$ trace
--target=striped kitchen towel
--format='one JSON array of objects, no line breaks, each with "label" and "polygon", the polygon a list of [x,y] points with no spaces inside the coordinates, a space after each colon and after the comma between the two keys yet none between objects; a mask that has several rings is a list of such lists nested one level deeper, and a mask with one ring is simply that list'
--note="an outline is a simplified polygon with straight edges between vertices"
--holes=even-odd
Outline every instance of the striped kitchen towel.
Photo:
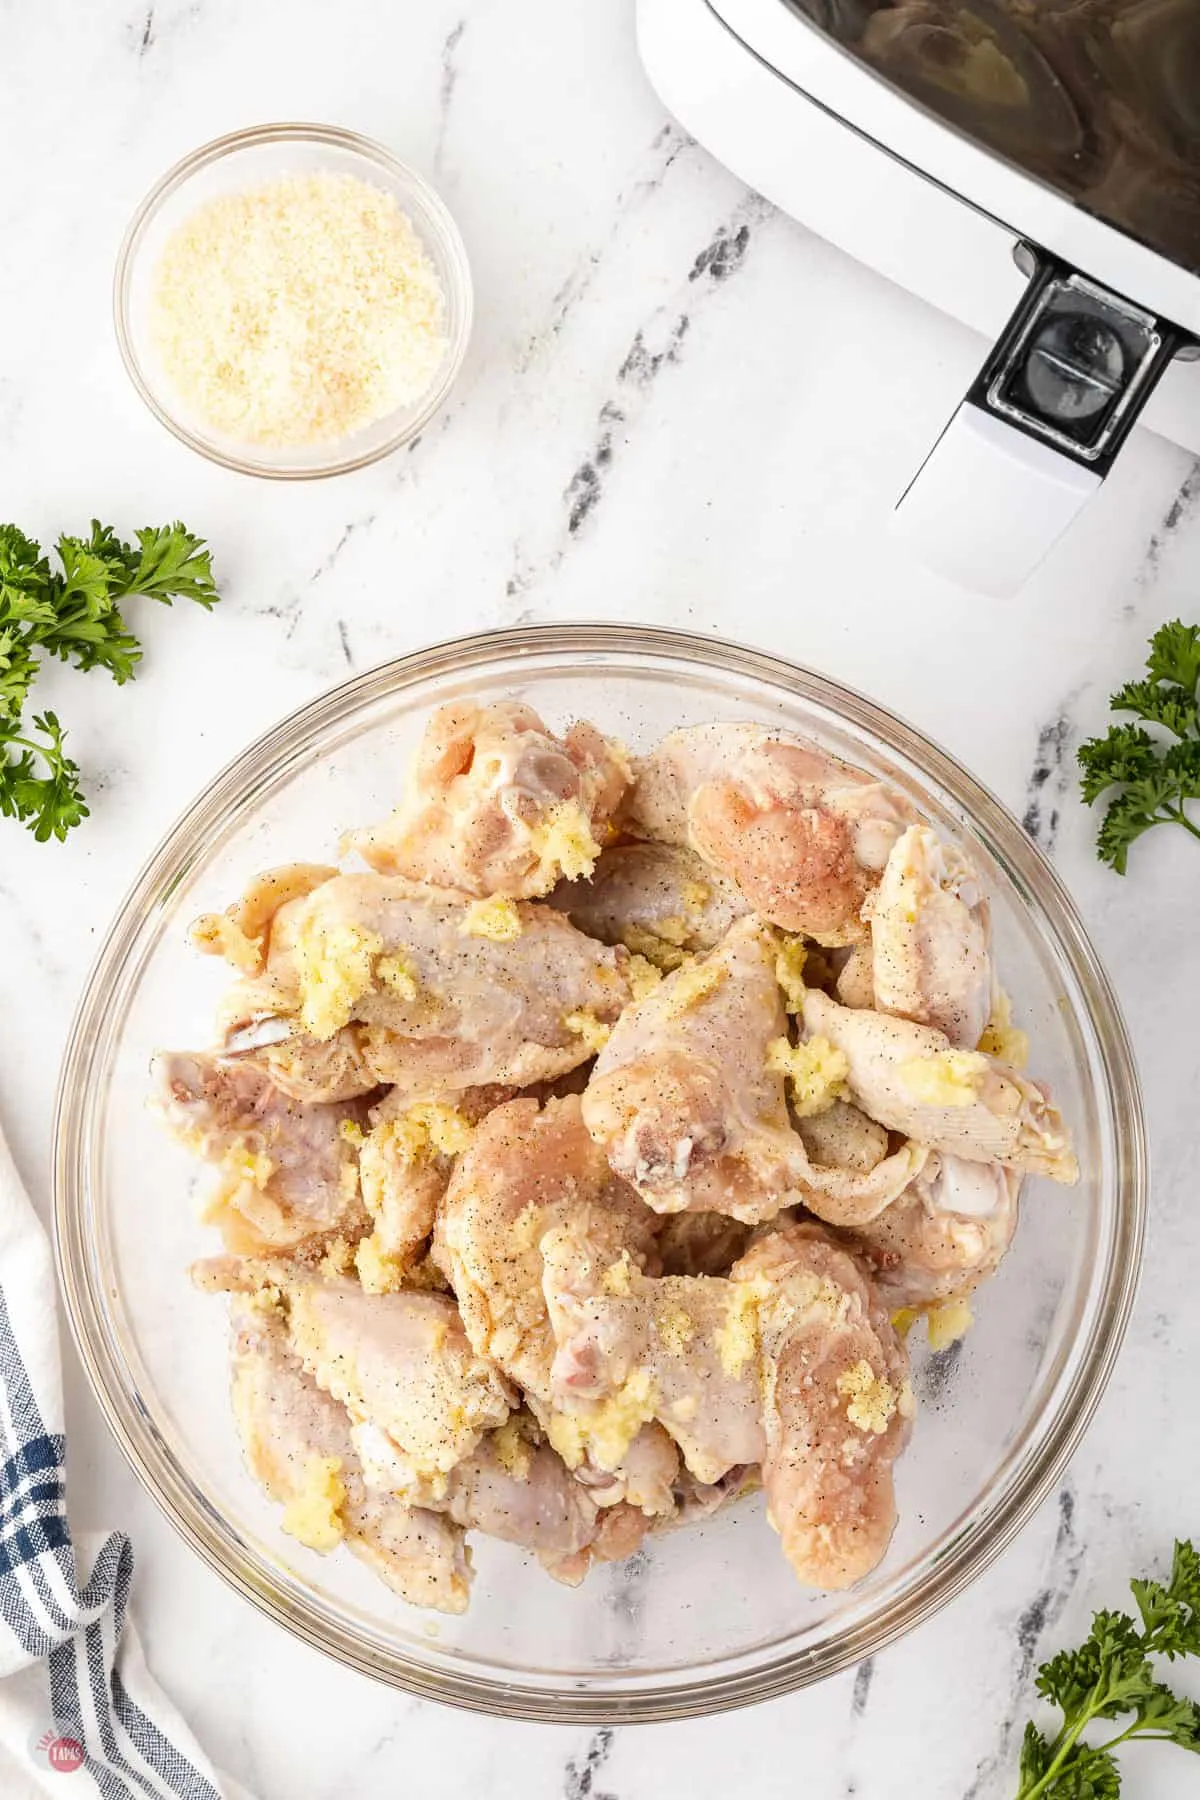
[{"label": "striped kitchen towel", "polygon": [[99,1794],[106,1800],[248,1800],[235,1783],[215,1771],[149,1674],[127,1612],[134,1558],[128,1538],[118,1532],[73,1544],[65,1508],[63,1410],[53,1270],[49,1246],[0,1133],[0,1793],[4,1800],[70,1800],[71,1795]]}]

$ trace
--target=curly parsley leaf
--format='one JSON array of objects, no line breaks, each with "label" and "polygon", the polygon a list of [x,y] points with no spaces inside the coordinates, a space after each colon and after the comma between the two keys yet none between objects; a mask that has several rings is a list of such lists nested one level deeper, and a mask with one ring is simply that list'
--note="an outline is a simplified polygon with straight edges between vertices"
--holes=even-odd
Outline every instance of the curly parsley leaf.
[{"label": "curly parsley leaf", "polygon": [[[1170,1580],[1166,1583],[1147,1578],[1131,1582],[1141,1624],[1124,1612],[1102,1611],[1095,1614],[1088,1638],[1076,1649],[1062,1651],[1041,1666],[1036,1681],[1038,1693],[1058,1709],[1063,1723],[1053,1738],[1032,1722],[1026,1726],[1020,1758],[1018,1800],[1115,1800],[1121,1790],[1120,1774],[1114,1753],[1119,1746],[1135,1738],[1165,1742],[1200,1755],[1200,1704],[1176,1694],[1156,1673],[1152,1657],[1200,1656],[1200,1554],[1189,1541],[1176,1542]],[[1126,1721],[1119,1732],[1097,1745],[1082,1735],[1094,1721]]]},{"label": "curly parsley leaf", "polygon": [[[220,599],[213,580],[210,553],[202,540],[189,534],[180,521],[166,527],[141,529],[136,534],[140,555],[132,571],[127,592],[156,599],[169,605],[175,597],[189,599],[209,610]],[[99,530],[98,522],[93,521],[93,533]]]},{"label": "curly parsley leaf", "polygon": [[62,842],[70,829],[88,815],[88,808],[79,787],[79,768],[62,749],[65,735],[53,711],[34,717],[33,729],[42,734],[41,740],[13,734],[0,738],[0,816],[16,819],[30,826],[38,842],[45,842],[52,836]]},{"label": "curly parsley leaf", "polygon": [[1148,671],[1152,680],[1174,683],[1193,693],[1200,684],[1200,625],[1185,625],[1177,620],[1161,626],[1151,639]]},{"label": "curly parsley leaf", "polygon": [[178,597],[211,609],[218,599],[207,546],[180,523],[141,529],[132,545],[118,538],[113,529],[94,519],[86,539],[63,533],[56,545],[58,567],[15,525],[0,525],[0,815],[26,822],[38,840],[60,839],[89,812],[80,791],[78,766],[63,751],[63,733],[53,712],[35,718],[30,732],[22,726],[22,713],[44,656],[56,657],[82,671],[103,667],[119,685],[132,678],[142,655],[140,641],[127,625],[119,602],[139,596],[169,604]]},{"label": "curly parsley leaf", "polygon": [[1162,626],[1151,639],[1146,678],[1129,682],[1110,697],[1112,710],[1134,714],[1140,724],[1112,724],[1104,735],[1083,743],[1077,752],[1083,799],[1089,806],[1111,793],[1097,837],[1097,855],[1120,875],[1126,872],[1129,850],[1139,837],[1159,824],[1174,823],[1200,839],[1200,825],[1188,810],[1200,798],[1200,626],[1174,621]]}]

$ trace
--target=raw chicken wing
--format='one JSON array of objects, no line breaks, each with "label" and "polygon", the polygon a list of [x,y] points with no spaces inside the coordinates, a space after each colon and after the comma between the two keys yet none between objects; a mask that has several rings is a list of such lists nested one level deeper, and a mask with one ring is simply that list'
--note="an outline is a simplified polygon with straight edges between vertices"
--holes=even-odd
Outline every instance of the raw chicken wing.
[{"label": "raw chicken wing", "polygon": [[532,708],[512,700],[483,707],[465,700],[441,706],[432,717],[417,752],[399,808],[386,823],[351,835],[348,842],[373,868],[481,896],[531,897],[547,894],[561,876],[587,873],[598,854],[611,816],[631,777],[625,752],[588,723],[574,724],[562,739],[552,736]]},{"label": "raw chicken wing", "polygon": [[220,1167],[223,1176],[204,1216],[221,1230],[227,1249],[236,1254],[267,1254],[317,1244],[334,1234],[359,1237],[367,1224],[359,1196],[354,1140],[366,1118],[362,1103],[301,1106],[278,1089],[263,1072],[248,1064],[204,1053],[162,1053],[153,1060],[158,1101],[165,1119],[175,1136],[197,1156]]},{"label": "raw chicken wing", "polygon": [[[450,1278],[471,1343],[519,1385],[554,1442],[551,1371],[555,1348],[543,1287],[542,1241],[551,1228],[570,1223],[607,1263],[626,1252],[639,1261],[652,1252],[657,1221],[636,1195],[614,1175],[583,1125],[579,1098],[567,1095],[539,1109],[536,1100],[518,1099],[489,1113],[456,1166],[435,1230],[434,1257]],[[622,1464],[623,1482],[597,1481],[605,1503],[625,1498],[655,1510],[667,1505],[677,1459],[655,1434],[648,1434]]]},{"label": "raw chicken wing", "polygon": [[992,993],[989,910],[975,871],[956,848],[944,844],[928,826],[911,825],[893,847],[870,909],[874,1007],[941,1030],[955,1047],[975,1049],[988,1020]]},{"label": "raw chicken wing", "polygon": [[801,739],[752,724],[709,724],[673,731],[636,768],[636,784],[624,807],[623,822],[637,835],[689,847],[736,884],[750,905],[764,918],[790,932],[801,932],[829,943],[848,943],[866,934],[861,912],[907,819],[908,806],[883,785]]},{"label": "raw chicken wing", "polygon": [[504,1423],[517,1397],[493,1364],[473,1352],[452,1301],[442,1294],[406,1290],[371,1296],[349,1281],[287,1281],[283,1289],[287,1304],[290,1341],[310,1375],[345,1406],[354,1424],[376,1426],[417,1473],[445,1473],[474,1449],[484,1431]]},{"label": "raw chicken wing", "polygon": [[639,1510],[623,1505],[603,1508],[544,1441],[531,1417],[516,1413],[503,1427],[486,1434],[473,1452],[445,1475],[416,1476],[392,1455],[383,1436],[366,1427],[356,1434],[368,1483],[392,1491],[408,1504],[446,1513],[455,1523],[534,1551],[550,1573],[572,1585],[581,1579],[592,1562],[631,1555],[647,1529],[648,1519]]},{"label": "raw chicken wing", "polygon": [[1012,1169],[935,1152],[904,1194],[873,1221],[845,1235],[847,1242],[870,1270],[881,1298],[892,1308],[929,1306],[965,1296],[994,1271],[1008,1248],[1016,1227],[1020,1177]]},{"label": "raw chicken wing", "polygon": [[475,1123],[494,1107],[511,1097],[512,1090],[499,1085],[464,1090],[451,1106],[441,1102],[411,1102],[396,1089],[370,1111],[371,1127],[359,1151],[359,1173],[363,1202],[372,1220],[372,1234],[360,1244],[355,1258],[360,1281],[369,1292],[381,1292],[403,1283],[433,1230],[439,1203],[445,1193],[456,1156],[467,1147]]},{"label": "raw chicken wing", "polygon": [[784,1076],[771,1054],[773,1045],[787,1046],[787,1019],[776,974],[776,934],[752,917],[736,922],[719,947],[702,962],[673,973],[641,1001],[626,1010],[598,1059],[582,1103],[585,1121],[613,1167],[658,1212],[722,1212],[752,1225],[772,1218],[784,1207],[801,1204],[836,1223],[854,1223],[879,1211],[907,1185],[924,1153],[907,1145],[866,1172],[813,1165],[789,1117]]},{"label": "raw chicken wing", "polygon": [[765,1236],[734,1268],[734,1279],[754,1292],[762,1362],[764,1455],[763,1476],[769,1515],[791,1566],[802,1581],[823,1589],[845,1589],[869,1573],[886,1552],[896,1520],[892,1465],[907,1441],[912,1407],[905,1352],[876,1293],[852,1257],[834,1244],[820,1226],[801,1224]]},{"label": "raw chicken wing", "polygon": [[578,1444],[601,1468],[618,1466],[642,1425],[656,1419],[678,1445],[687,1468],[702,1484],[716,1483],[732,1469],[760,1461],[763,1453],[756,1339],[745,1309],[746,1292],[727,1280],[698,1277],[647,1278],[627,1256],[609,1262],[570,1225],[549,1231],[543,1241],[545,1291],[557,1348],[552,1375],[554,1407],[572,1423]]},{"label": "raw chicken wing", "polygon": [[319,1387],[344,1406],[354,1431],[370,1425],[388,1441],[391,1454],[415,1475],[446,1473],[475,1448],[484,1432],[504,1424],[518,1397],[493,1363],[473,1352],[452,1299],[442,1293],[408,1290],[371,1295],[351,1281],[323,1273],[309,1275],[284,1261],[214,1258],[192,1266],[193,1280],[203,1289],[272,1297],[286,1321],[289,1347]]},{"label": "raw chicken wing", "polygon": [[263,872],[252,880],[240,899],[221,913],[203,915],[194,922],[190,934],[192,943],[205,954],[220,955],[246,976],[258,976],[266,966],[279,914],[292,902],[302,898],[339,872],[334,866],[292,862]]},{"label": "raw chicken wing", "polygon": [[[414,1097],[442,1098],[449,1091],[495,1082],[517,1087],[563,1074],[593,1055],[592,1039],[615,1021],[629,997],[626,951],[597,945],[551,908],[524,903],[511,908],[516,935],[494,936],[466,896],[421,887],[403,878],[370,874],[337,876],[296,906],[279,960],[272,954],[263,980],[251,986],[260,1019],[265,980],[273,995],[268,1005],[295,1039],[326,1045],[351,1034],[348,1063],[359,1068],[360,1092],[382,1083],[396,1085]],[[269,1064],[277,1081],[286,1081],[276,1045]]]},{"label": "raw chicken wing", "polygon": [[1039,1173],[1070,1185],[1079,1175],[1067,1129],[1044,1088],[980,1052],[954,1050],[944,1032],[869,1010],[843,1008],[818,990],[808,990],[803,1015],[805,1030],[834,1044],[848,1060],[847,1086],[854,1103],[881,1124],[937,1149],[978,1162],[999,1162],[1020,1172]]},{"label": "raw chicken wing", "polygon": [[408,1506],[366,1487],[344,1409],[306,1374],[291,1350],[280,1312],[238,1296],[233,1303],[232,1399],[248,1467],[273,1500],[285,1505],[284,1527],[313,1549],[329,1550],[341,1541],[408,1603],[454,1614],[466,1610],[471,1573],[460,1527],[448,1517]]},{"label": "raw chicken wing", "polygon": [[550,1228],[576,1219],[599,1253],[614,1261],[624,1249],[641,1259],[652,1249],[657,1221],[636,1195],[615,1176],[584,1128],[579,1098],[571,1095],[538,1108],[536,1100],[517,1099],[491,1112],[475,1131],[471,1144],[456,1166],[437,1223],[434,1253],[451,1280],[469,1339],[479,1354],[490,1358],[535,1400],[548,1401],[554,1344],[542,1288],[542,1239]]}]

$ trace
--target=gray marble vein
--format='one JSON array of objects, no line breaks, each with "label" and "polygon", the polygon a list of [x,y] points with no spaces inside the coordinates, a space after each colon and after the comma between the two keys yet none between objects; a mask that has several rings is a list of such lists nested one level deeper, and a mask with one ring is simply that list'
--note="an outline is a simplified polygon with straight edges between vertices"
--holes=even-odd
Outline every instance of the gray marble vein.
[{"label": "gray marble vein", "polygon": [[467,19],[463,17],[457,20],[446,35],[441,52],[437,126],[433,162],[434,172],[440,172],[443,165],[452,104],[459,77],[458,51],[467,25]]},{"label": "gray marble vein", "polygon": [[855,1674],[851,1700],[851,1718],[856,1722],[862,1718],[866,1711],[875,1672],[876,1662],[874,1656],[869,1656],[859,1664]]},{"label": "gray marble vein", "polygon": [[1008,1698],[1001,1717],[995,1721],[996,1749],[981,1762],[962,1800],[980,1800],[991,1792],[992,1780],[1013,1761],[1024,1718],[1033,1701],[1032,1679],[1036,1663],[1044,1659],[1047,1632],[1061,1618],[1083,1568],[1085,1549],[1075,1530],[1076,1499],[1071,1488],[1065,1484],[1058,1493],[1058,1523],[1043,1584],[1023,1603],[1012,1622],[1014,1653],[1010,1660]]},{"label": "gray marble vein", "polygon": [[1022,820],[1025,829],[1047,855],[1053,855],[1057,844],[1062,804],[1074,781],[1073,733],[1073,707],[1076,696],[1072,696],[1067,706],[1039,728],[1033,763],[1027,780]]},{"label": "gray marble vein", "polygon": [[597,1788],[595,1784],[611,1753],[615,1735],[612,1728],[606,1726],[598,1729],[593,1733],[581,1757],[568,1759],[561,1792],[563,1800],[616,1800],[615,1794]]},{"label": "gray marble vein", "polygon": [[632,177],[618,189],[603,237],[578,257],[552,297],[548,316],[528,337],[515,358],[515,372],[522,376],[552,347],[589,292],[597,274],[621,234],[628,230],[644,206],[659,196],[666,177],[684,151],[692,147],[692,140],[671,120],[659,126]]},{"label": "gray marble vein", "polygon": [[1163,556],[1182,523],[1191,517],[1200,501],[1200,459],[1193,464],[1166,510],[1159,526],[1153,531],[1146,547],[1142,576],[1143,585],[1151,585],[1158,576]]}]

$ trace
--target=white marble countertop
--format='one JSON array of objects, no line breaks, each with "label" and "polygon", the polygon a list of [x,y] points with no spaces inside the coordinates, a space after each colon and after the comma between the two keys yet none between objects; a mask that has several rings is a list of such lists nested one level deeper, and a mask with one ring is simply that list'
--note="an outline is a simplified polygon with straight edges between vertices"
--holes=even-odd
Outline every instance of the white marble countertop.
[{"label": "white marble countertop", "polygon": [[[346,673],[436,638],[500,624],[583,616],[668,622],[757,642],[859,686],[943,742],[1024,816],[1073,889],[1118,985],[1141,1059],[1154,1151],[1154,1203],[1141,1298],[1115,1380],[1059,1494],[983,1579],[932,1623],[857,1672],[759,1710],[681,1726],[591,1731],[502,1724],[410,1700],[323,1660],[256,1615],[185,1549],[124,1468],[68,1353],[72,1515],[77,1525],[120,1524],[133,1532],[139,1561],[135,1600],[152,1666],[216,1758],[265,1800],[408,1794],[427,1800],[650,1800],[650,1796],[1003,1798],[1014,1789],[1012,1721],[1025,1715],[1039,1658],[1080,1632],[1093,1605],[1122,1603],[1126,1577],[1199,1526],[1200,1440],[1170,1394],[1192,1391],[1200,1341],[1193,1272],[1200,1245],[1191,1136],[1200,963],[1196,847],[1180,833],[1157,833],[1124,883],[1098,867],[1071,776],[1073,744],[1103,722],[1108,689],[1137,670],[1151,628],[1198,605],[1200,466],[1161,439],[1139,434],[1096,503],[1017,601],[980,603],[904,562],[884,533],[885,513],[978,362],[980,343],[763,205],[670,124],[638,69],[629,0],[579,7],[552,0],[339,0],[45,0],[0,12],[3,261],[0,265],[0,509],[47,540],[97,514],[123,528],[180,515],[212,540],[226,600],[218,612],[139,610],[147,662],[130,690],[56,671],[45,679],[91,784],[93,818],[61,849],[0,824],[0,1114],[39,1205],[46,1205],[56,1067],[86,967],[132,874],[192,793],[266,725]],[[461,224],[475,269],[479,323],[461,385],[418,447],[359,475],[314,487],[255,484],[208,467],[156,427],[126,382],[109,328],[109,282],[120,229],[142,192],[176,156],[224,130],[273,117],[327,118],[375,136],[435,177]],[[1194,1793],[1195,1771],[1180,1754],[1140,1748],[1129,1756],[1132,1794]]]}]

